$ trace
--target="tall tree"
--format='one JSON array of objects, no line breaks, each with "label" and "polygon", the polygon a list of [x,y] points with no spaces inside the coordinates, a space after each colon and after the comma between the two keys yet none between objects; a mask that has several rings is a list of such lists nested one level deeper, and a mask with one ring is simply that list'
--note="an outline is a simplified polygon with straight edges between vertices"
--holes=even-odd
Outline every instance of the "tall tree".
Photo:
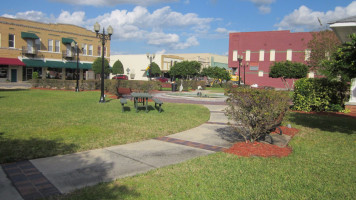
[{"label": "tall tree", "polygon": [[114,64],[112,68],[112,73],[115,74],[124,74],[124,70],[123,65],[120,60],[117,60]]},{"label": "tall tree", "polygon": [[334,54],[341,43],[333,31],[327,30],[322,30],[324,31],[314,32],[312,33],[313,39],[308,42],[307,46],[310,51],[310,56],[308,61],[307,62],[311,69],[316,71],[317,72],[324,69],[322,64],[324,60],[330,60],[332,54]]},{"label": "tall tree", "polygon": [[275,62],[270,68],[269,77],[276,78],[281,78],[282,81],[287,89],[290,90],[291,88],[288,83],[286,79],[289,79],[293,78],[297,79],[306,77],[309,70],[308,66],[302,63],[293,62],[289,61],[284,61],[282,62]]},{"label": "tall tree", "polygon": [[333,55],[332,57],[333,59],[329,61],[324,61],[323,64],[323,74],[330,78],[335,78],[340,77],[342,81],[349,81],[353,78],[356,78],[356,34],[354,33],[349,36],[352,40],[341,45]]},{"label": "tall tree", "polygon": [[216,66],[214,67],[203,68],[201,75],[210,77],[211,78],[223,80],[229,81],[231,78],[231,77],[228,71],[227,71],[223,68],[221,68]]},{"label": "tall tree", "polygon": [[[94,62],[93,61],[92,68],[95,74],[101,74],[102,68],[102,58],[101,57],[97,58]],[[111,69],[109,65],[109,63],[107,59],[104,59],[104,73],[107,77],[111,72]]]}]

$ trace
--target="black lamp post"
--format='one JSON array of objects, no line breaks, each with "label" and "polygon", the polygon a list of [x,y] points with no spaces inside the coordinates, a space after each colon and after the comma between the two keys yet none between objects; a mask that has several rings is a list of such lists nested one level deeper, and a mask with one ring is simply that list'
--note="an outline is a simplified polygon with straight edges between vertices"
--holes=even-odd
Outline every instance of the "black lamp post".
[{"label": "black lamp post", "polygon": [[151,74],[152,70],[151,67],[152,61],[155,57],[155,54],[150,55],[148,52],[146,55],[149,60],[150,60],[149,74],[149,78],[151,81]]},{"label": "black lamp post", "polygon": [[79,48],[77,43],[73,41],[72,42],[71,44],[72,48],[75,48],[77,55],[77,62],[76,77],[76,85],[75,92],[79,92]]},{"label": "black lamp post", "polygon": [[243,61],[243,56],[242,55],[238,55],[239,69],[238,67],[239,73],[239,79],[238,84],[240,87],[241,81],[240,70],[242,59]]},{"label": "black lamp post", "polygon": [[94,29],[96,33],[96,37],[99,38],[102,43],[102,62],[101,79],[101,96],[99,102],[100,103],[105,103],[104,90],[104,53],[105,43],[107,40],[111,40],[111,36],[113,33],[113,29],[110,25],[107,30],[108,33],[106,35],[103,27],[103,33],[99,33],[100,27],[100,26],[97,21],[94,25]]}]

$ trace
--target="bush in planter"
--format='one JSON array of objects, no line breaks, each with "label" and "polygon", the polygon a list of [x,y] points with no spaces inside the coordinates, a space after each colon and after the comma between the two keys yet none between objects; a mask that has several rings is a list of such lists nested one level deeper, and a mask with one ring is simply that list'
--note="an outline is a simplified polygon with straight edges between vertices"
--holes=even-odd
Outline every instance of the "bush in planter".
[{"label": "bush in planter", "polygon": [[244,137],[246,141],[254,142],[256,140],[263,140],[267,134],[268,134],[277,126],[281,123],[289,107],[288,102],[289,98],[287,93],[279,91],[260,89],[256,89],[244,87],[241,87],[231,90],[231,92],[227,100],[228,106],[226,109],[226,115],[236,123],[231,125],[237,133]]}]

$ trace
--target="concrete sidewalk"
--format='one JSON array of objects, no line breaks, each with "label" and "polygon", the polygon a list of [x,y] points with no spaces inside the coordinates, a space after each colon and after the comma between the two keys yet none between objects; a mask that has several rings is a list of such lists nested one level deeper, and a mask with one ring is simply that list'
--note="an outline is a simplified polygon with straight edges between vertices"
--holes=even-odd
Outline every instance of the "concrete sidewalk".
[{"label": "concrete sidewalk", "polygon": [[[231,137],[231,131],[227,125],[228,119],[223,113],[225,105],[205,105],[211,111],[210,121],[192,129],[164,137],[133,143],[66,155],[57,156],[31,160],[27,163],[23,163],[22,166],[14,166],[8,165],[2,168],[7,170],[8,175],[13,173],[9,180],[0,169],[0,199],[22,199],[34,199],[60,193],[67,193],[73,190],[113,180],[146,172],[150,170],[178,163],[201,156],[205,156],[230,147],[233,143],[234,138]],[[19,178],[20,171],[31,174]],[[16,183],[20,178],[21,184]],[[13,187],[16,186],[17,190]]]}]

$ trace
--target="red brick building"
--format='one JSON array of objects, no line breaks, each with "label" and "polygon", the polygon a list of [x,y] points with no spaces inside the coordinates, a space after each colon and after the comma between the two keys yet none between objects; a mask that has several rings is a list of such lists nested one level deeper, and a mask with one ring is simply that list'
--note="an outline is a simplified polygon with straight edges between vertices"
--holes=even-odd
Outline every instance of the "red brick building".
[{"label": "red brick building", "polygon": [[[248,32],[230,33],[229,38],[229,52],[228,65],[234,73],[238,74],[238,55],[243,55],[242,65],[240,73],[242,81],[249,85],[256,84],[259,86],[269,86],[277,88],[286,88],[280,78],[269,78],[269,68],[275,62],[277,62],[289,60],[295,62],[301,62],[305,63],[308,59],[311,50],[307,49],[307,44],[312,38],[312,34],[309,32],[300,32],[292,33],[289,31],[265,31],[261,32]],[[245,74],[246,80],[244,80],[244,64],[246,69]],[[287,81],[292,85],[292,79]]]}]

